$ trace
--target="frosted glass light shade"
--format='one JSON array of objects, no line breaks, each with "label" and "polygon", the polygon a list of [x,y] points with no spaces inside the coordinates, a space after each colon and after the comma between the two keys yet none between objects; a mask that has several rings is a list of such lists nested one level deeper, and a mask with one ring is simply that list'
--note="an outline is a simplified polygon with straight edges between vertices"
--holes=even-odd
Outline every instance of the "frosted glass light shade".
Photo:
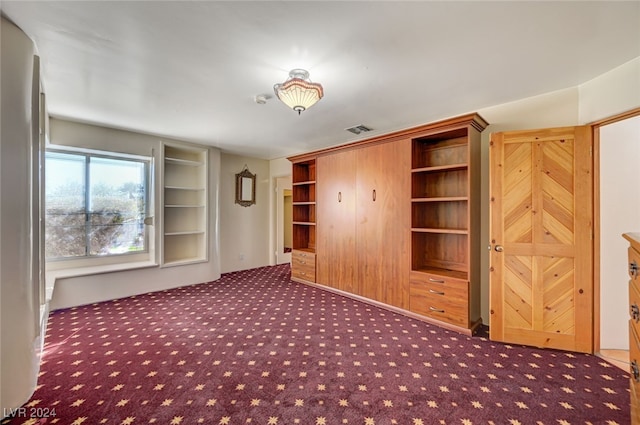
[{"label": "frosted glass light shade", "polygon": [[274,84],[274,91],[277,97],[284,103],[299,114],[313,105],[323,97],[323,87],[317,83],[312,83],[309,79],[309,74],[306,70],[298,69],[294,69],[289,74],[289,78],[283,84]]}]

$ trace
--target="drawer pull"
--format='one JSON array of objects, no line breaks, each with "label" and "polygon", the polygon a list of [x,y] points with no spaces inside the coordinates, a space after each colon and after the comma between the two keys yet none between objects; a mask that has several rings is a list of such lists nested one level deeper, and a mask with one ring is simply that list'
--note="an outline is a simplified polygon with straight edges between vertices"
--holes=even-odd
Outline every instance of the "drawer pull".
[{"label": "drawer pull", "polygon": [[435,312],[441,313],[445,313],[445,310],[430,306],[429,309],[430,311]]},{"label": "drawer pull", "polygon": [[630,308],[630,313],[632,320],[633,320],[637,323],[640,322],[640,309],[637,304],[634,303]]},{"label": "drawer pull", "polygon": [[430,283],[431,282],[438,283],[445,283],[445,281],[440,279],[429,278]]},{"label": "drawer pull", "polygon": [[429,293],[439,295],[445,295],[445,292],[441,291],[433,290],[434,289],[429,289]]},{"label": "drawer pull", "polygon": [[300,260],[300,264],[306,264],[306,261]]},{"label": "drawer pull", "polygon": [[631,370],[633,377],[634,381],[639,382],[640,382],[640,369],[636,360],[635,360],[631,362]]},{"label": "drawer pull", "polygon": [[629,273],[631,277],[635,279],[638,275],[639,269],[639,267],[636,261],[634,259],[629,265]]}]

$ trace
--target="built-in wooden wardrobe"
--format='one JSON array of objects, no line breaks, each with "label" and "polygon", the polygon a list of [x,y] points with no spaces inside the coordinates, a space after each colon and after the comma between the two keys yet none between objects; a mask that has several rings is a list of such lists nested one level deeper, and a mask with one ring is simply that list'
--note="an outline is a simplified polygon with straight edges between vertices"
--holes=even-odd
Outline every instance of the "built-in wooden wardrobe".
[{"label": "built-in wooden wardrobe", "polygon": [[374,144],[363,147],[336,151],[317,157],[317,248],[316,253],[317,263],[316,282],[376,301],[402,308],[408,308],[408,290],[410,259],[410,228],[409,224],[410,204],[407,200],[410,195],[410,143],[407,139]]},{"label": "built-in wooden wardrobe", "polygon": [[629,325],[629,336],[630,378],[631,414],[631,425],[640,425],[640,306],[640,233],[627,233],[622,236],[630,243],[628,250],[628,270],[630,279],[629,282],[629,312],[630,316]]},{"label": "built-in wooden wardrobe", "polygon": [[480,133],[488,125],[478,114],[471,114],[337,147],[288,158],[292,161],[293,199],[293,233],[292,278],[297,281],[318,286],[399,312],[469,334],[480,324]]}]

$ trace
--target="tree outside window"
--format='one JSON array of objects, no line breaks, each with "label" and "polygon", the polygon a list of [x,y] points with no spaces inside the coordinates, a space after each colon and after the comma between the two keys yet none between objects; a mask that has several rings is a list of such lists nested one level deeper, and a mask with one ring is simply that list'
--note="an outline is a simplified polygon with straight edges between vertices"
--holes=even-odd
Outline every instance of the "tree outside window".
[{"label": "tree outside window", "polygon": [[47,259],[58,259],[103,256],[143,252],[147,250],[147,236],[145,232],[144,220],[147,206],[147,179],[149,162],[144,160],[114,157],[91,154],[54,151],[47,151],[45,158],[45,251]]}]

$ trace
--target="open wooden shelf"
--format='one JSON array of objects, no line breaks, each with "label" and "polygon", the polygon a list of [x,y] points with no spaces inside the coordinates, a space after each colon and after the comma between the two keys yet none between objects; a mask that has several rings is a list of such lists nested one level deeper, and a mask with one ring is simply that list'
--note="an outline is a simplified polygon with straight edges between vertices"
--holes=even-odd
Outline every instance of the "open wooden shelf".
[{"label": "open wooden shelf", "polygon": [[479,220],[476,216],[480,214],[479,207],[479,133],[473,125],[446,130],[412,140],[411,201],[411,267],[410,310],[447,323],[472,329],[480,323],[479,292]]},{"label": "open wooden shelf", "polygon": [[316,222],[316,162],[314,158],[292,163],[292,261],[291,265],[292,271],[292,278],[315,282]]}]

